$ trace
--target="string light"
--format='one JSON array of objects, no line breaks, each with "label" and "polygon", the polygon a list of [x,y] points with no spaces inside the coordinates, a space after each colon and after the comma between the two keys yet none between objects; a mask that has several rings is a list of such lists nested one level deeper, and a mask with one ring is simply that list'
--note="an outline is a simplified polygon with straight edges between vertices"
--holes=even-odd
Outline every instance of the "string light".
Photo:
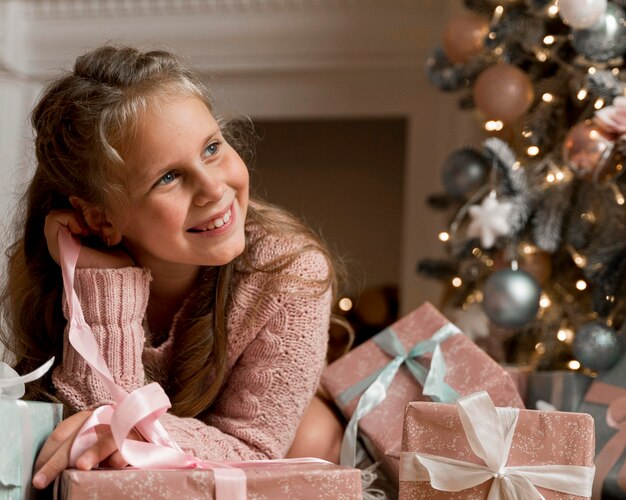
[{"label": "string light", "polygon": [[540,151],[538,147],[536,146],[531,146],[527,148],[527,154],[530,156],[536,156],[538,155]]},{"label": "string light", "polygon": [[573,255],[573,259],[575,263],[579,268],[583,268],[585,267],[587,263],[587,259],[583,256],[580,254],[576,253]]},{"label": "string light", "polygon": [[587,97],[588,93],[588,91],[587,90],[583,88],[584,89],[579,90],[577,94],[577,98],[582,101],[583,100]]},{"label": "string light", "polygon": [[345,312],[349,311],[353,308],[353,303],[351,299],[347,297],[346,297],[339,299],[338,305],[339,309]]},{"label": "string light", "polygon": [[579,361],[575,360],[572,360],[568,362],[568,368],[572,370],[576,370],[580,369],[581,365]]},{"label": "string light", "polygon": [[446,242],[450,240],[450,235],[448,232],[444,231],[443,231],[438,234],[438,239],[443,242]]},{"label": "string light", "polygon": [[542,100],[547,103],[549,103],[553,101],[554,97],[551,93],[544,93],[542,96]]},{"label": "string light", "polygon": [[535,350],[536,350],[538,354],[543,355],[545,352],[546,351],[545,346],[542,342],[538,342],[535,346]]},{"label": "string light", "polygon": [[604,99],[600,98],[599,98],[595,101],[594,106],[594,108],[597,110],[601,109],[605,104],[605,103]]},{"label": "string light", "polygon": [[503,129],[504,125],[503,121],[497,120],[490,120],[485,123],[484,129],[488,131],[499,131]]},{"label": "string light", "polygon": [[555,41],[555,37],[551,35],[548,35],[544,37],[543,42],[546,45],[552,45]]},{"label": "string light", "polygon": [[588,73],[591,75],[595,74],[597,72],[596,68],[592,66],[588,68]]},{"label": "string light", "polygon": [[581,279],[576,282],[576,285],[575,285],[578,290],[581,291],[585,290],[587,287],[587,283],[583,280]]},{"label": "string light", "polygon": [[549,297],[544,293],[542,293],[541,296],[539,303],[541,308],[545,309],[551,306],[553,304],[552,303]]},{"label": "string light", "polygon": [[570,328],[569,328],[563,327],[565,328],[560,328],[558,332],[557,333],[557,339],[562,342],[569,343],[573,342],[574,335],[574,331]]},{"label": "string light", "polygon": [[538,50],[537,52],[536,50],[536,57],[540,62],[544,62],[548,59],[548,55],[543,51]]},{"label": "string light", "polygon": [[555,4],[549,7],[547,12],[550,17],[554,17],[558,14],[559,10],[558,6]]},{"label": "string light", "polygon": [[556,177],[555,174],[551,173],[548,173],[546,177],[546,181],[549,183],[553,183],[556,181]]},{"label": "string light", "polygon": [[463,283],[462,279],[459,277],[454,277],[452,280],[452,285],[456,288],[460,288]]}]

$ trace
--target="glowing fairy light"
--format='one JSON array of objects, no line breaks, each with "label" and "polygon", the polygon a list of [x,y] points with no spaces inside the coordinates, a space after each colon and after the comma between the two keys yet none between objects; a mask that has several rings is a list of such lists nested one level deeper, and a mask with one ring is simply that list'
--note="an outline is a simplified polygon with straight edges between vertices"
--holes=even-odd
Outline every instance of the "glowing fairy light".
[{"label": "glowing fairy light", "polygon": [[456,288],[460,288],[463,283],[462,279],[459,277],[454,277],[452,280],[452,285]]},{"label": "glowing fairy light", "polygon": [[556,180],[556,176],[552,173],[550,173],[546,175],[546,181],[549,183],[554,183]]},{"label": "glowing fairy light", "polygon": [[592,66],[588,68],[588,73],[591,75],[595,74],[597,72],[596,68]]},{"label": "glowing fairy light", "polygon": [[347,297],[346,297],[339,299],[338,305],[339,309],[345,312],[349,311],[353,308],[353,303],[351,299]]},{"label": "glowing fairy light", "polygon": [[551,35],[548,35],[544,37],[543,42],[546,45],[552,45],[555,41],[555,37]]},{"label": "glowing fairy light", "polygon": [[556,17],[557,14],[558,16],[559,9],[557,5],[555,4],[553,5],[552,5],[548,8],[547,12],[550,17]]},{"label": "glowing fairy light", "polygon": [[562,342],[569,343],[573,342],[574,335],[574,331],[570,328],[560,328],[558,332],[557,333],[557,339]]},{"label": "glowing fairy light", "polygon": [[600,98],[599,98],[595,101],[594,106],[594,108],[597,110],[602,109],[600,108],[604,107],[605,103],[604,99]]},{"label": "glowing fairy light", "polygon": [[544,93],[542,96],[542,100],[547,103],[549,103],[553,101],[554,97],[551,93]]},{"label": "glowing fairy light", "polygon": [[527,148],[527,154],[530,156],[536,156],[538,155],[540,151],[539,147],[535,146],[531,146]]},{"label": "glowing fairy light", "polygon": [[438,234],[438,239],[443,242],[446,242],[450,240],[450,235],[448,232],[444,231],[443,231]]},{"label": "glowing fairy light", "polygon": [[575,287],[576,285],[577,290],[582,291],[586,289],[587,287],[587,283],[583,280],[582,279],[577,281]]},{"label": "glowing fairy light", "polygon": [[545,346],[542,342],[538,342],[535,346],[535,351],[539,354],[541,355],[545,353]]},{"label": "glowing fairy light", "polygon": [[550,299],[547,295],[543,294],[541,294],[541,298],[540,299],[539,304],[541,308],[545,309],[551,306],[552,304],[551,300]]},{"label": "glowing fairy light", "polygon": [[568,365],[567,365],[570,370],[576,370],[580,369],[581,365],[579,361],[576,360],[572,360],[568,362]]},{"label": "glowing fairy light", "polygon": [[488,131],[499,131],[503,129],[504,125],[503,121],[497,120],[490,120],[485,123],[484,129]]},{"label": "glowing fairy light", "polygon": [[587,97],[588,93],[589,92],[585,89],[580,89],[577,94],[577,98],[582,101],[583,100]]}]

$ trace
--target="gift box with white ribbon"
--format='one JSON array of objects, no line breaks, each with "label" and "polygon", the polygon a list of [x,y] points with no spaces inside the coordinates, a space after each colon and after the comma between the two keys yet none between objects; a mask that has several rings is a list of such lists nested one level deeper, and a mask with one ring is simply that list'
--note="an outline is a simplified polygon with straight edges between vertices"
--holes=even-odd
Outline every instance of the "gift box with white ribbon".
[{"label": "gift box with white ribbon", "polygon": [[427,400],[453,403],[459,396],[485,389],[499,406],[525,407],[512,380],[505,370],[465,335],[433,306],[427,302],[378,334],[340,358],[325,369],[322,376],[322,385],[349,421],[341,450],[341,465],[356,466],[357,435],[359,436],[375,460],[382,461],[381,468],[392,482],[397,486],[404,409],[410,401]]},{"label": "gift box with white ribbon", "polygon": [[513,408],[496,408],[486,392],[482,391],[458,399],[455,405],[423,402],[411,403],[406,407],[401,458],[399,498],[403,500],[418,498],[475,499],[503,500],[511,498],[528,499],[579,499],[590,498],[595,470],[593,463],[594,449],[594,423],[591,415],[579,413],[529,410]]}]

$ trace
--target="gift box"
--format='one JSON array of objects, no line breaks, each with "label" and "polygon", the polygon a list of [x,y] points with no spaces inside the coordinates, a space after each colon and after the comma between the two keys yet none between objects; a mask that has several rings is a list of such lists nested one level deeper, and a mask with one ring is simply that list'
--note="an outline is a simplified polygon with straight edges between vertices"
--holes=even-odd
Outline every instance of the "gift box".
[{"label": "gift box", "polygon": [[512,379],[520,397],[528,408],[527,398],[528,388],[528,379],[533,370],[531,366],[504,364],[502,366]]},{"label": "gift box", "polygon": [[15,499],[30,498],[35,492],[31,487],[32,470],[36,458],[41,448],[49,435],[62,419],[63,413],[62,405],[50,403],[0,399],[0,499]]},{"label": "gift box", "polygon": [[430,498],[463,499],[510,498],[531,499],[569,499],[590,498],[593,479],[594,426],[592,417],[586,414],[566,412],[528,410],[513,408],[496,408],[486,393],[481,391],[460,399],[454,404],[423,402],[410,403],[406,408],[402,446],[399,495],[400,499]]},{"label": "gift box", "polygon": [[530,373],[528,377],[527,386],[527,393],[525,401],[527,407],[533,409],[538,408],[537,401],[543,401],[551,404],[556,410],[577,412],[579,408],[586,392],[593,379],[587,376],[582,373],[568,370],[558,370],[554,371],[541,371]]},{"label": "gift box", "polygon": [[348,419],[354,416],[347,428],[342,449],[342,464],[354,466],[346,456],[351,453],[343,453],[352,447],[356,432],[352,424],[358,420],[358,434],[374,459],[381,462],[382,471],[397,485],[404,409],[409,401],[424,400],[454,401],[458,396],[485,389],[499,406],[524,407],[510,376],[501,367],[456,328],[432,304],[426,303],[371,339],[351,351],[327,367],[322,374],[322,385]]},{"label": "gift box", "polygon": [[[95,498],[99,500],[142,499],[192,500],[200,499],[230,500],[226,498],[216,498],[213,472],[207,469],[167,470],[144,470],[128,469],[101,469],[86,471],[71,469],[63,471],[60,488],[60,499],[65,500],[80,500],[88,498]],[[245,470],[248,500],[266,500],[321,499],[362,500],[360,470],[336,465],[330,463],[265,465],[261,464]]]},{"label": "gift box", "polygon": [[608,371],[599,375],[591,384],[580,406],[580,410],[592,415],[595,421],[596,441],[596,455],[595,462],[597,470],[594,485],[593,499],[626,499],[626,356],[622,356],[615,366]]}]

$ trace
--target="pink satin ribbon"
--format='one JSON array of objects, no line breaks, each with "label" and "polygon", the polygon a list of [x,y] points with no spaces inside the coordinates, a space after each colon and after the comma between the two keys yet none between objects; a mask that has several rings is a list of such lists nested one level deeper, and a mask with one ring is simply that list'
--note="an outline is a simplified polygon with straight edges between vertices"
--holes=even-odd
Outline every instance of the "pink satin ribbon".
[{"label": "pink satin ribbon", "polygon": [[[618,431],[605,445],[595,459],[596,471],[592,493],[592,500],[601,500],[602,486],[610,471],[622,455],[626,449],[626,389],[613,385],[597,381],[592,384],[585,397],[585,401],[598,404],[608,405],[606,420],[607,424]],[[618,472],[618,484],[622,490],[626,491],[626,462]]]},{"label": "pink satin ribbon", "polygon": [[[227,462],[204,461],[184,452],[170,436],[157,419],[171,407],[169,399],[161,387],[154,382],[129,393],[116,384],[105,361],[100,352],[92,331],[86,322],[74,286],[74,274],[81,246],[66,229],[59,232],[59,246],[64,287],[69,309],[69,341],[74,348],[85,360],[109,391],[115,403],[97,408],[80,430],[71,448],[70,465],[75,466],[76,460],[97,441],[96,425],[109,425],[118,449],[125,460],[132,466],[143,469],[211,469],[215,478],[215,492],[217,500],[246,500],[246,475],[242,469],[268,465],[302,464],[306,463],[329,464],[324,460],[313,458]],[[133,428],[138,430],[147,442],[127,439],[128,434]]]}]

